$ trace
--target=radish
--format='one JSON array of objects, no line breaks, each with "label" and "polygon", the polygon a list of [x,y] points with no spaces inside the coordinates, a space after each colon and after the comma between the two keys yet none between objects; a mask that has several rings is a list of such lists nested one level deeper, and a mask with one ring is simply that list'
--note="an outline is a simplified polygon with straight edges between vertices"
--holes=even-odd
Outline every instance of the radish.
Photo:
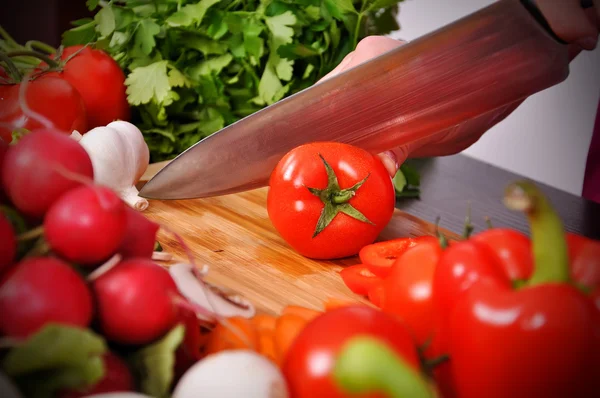
[{"label": "radish", "polygon": [[107,352],[102,356],[105,372],[101,380],[94,385],[82,391],[62,391],[58,394],[58,398],[77,398],[86,397],[92,394],[118,392],[135,391],[135,385],[133,377],[126,363],[120,358],[112,352]]},{"label": "radish", "polygon": [[126,205],[113,191],[106,187],[91,185],[85,185],[73,189],[59,198],[48,211],[44,219],[44,232],[48,243],[54,252],[68,260],[86,266],[96,265],[109,259],[117,250],[125,234],[126,226]]},{"label": "radish", "polygon": [[12,225],[4,214],[0,211],[0,274],[11,265],[12,265],[16,255],[17,247],[17,243],[14,230]]},{"label": "radish", "polygon": [[9,337],[20,338],[26,338],[37,331],[49,322],[60,323],[74,326],[87,327],[91,321],[93,309],[92,297],[91,293],[82,277],[69,265],[58,259],[49,257],[32,257],[23,260],[6,273],[0,285],[0,331]]},{"label": "radish", "polygon": [[125,258],[140,257],[151,258],[154,250],[157,233],[159,229],[159,225],[147,218],[139,212],[126,205],[126,229],[124,238],[121,243],[118,252]]},{"label": "radish", "polygon": [[251,350],[228,350],[209,355],[192,366],[184,375],[177,384],[172,395],[173,398],[195,398],[200,396],[213,397],[276,398],[288,398],[289,394],[285,380],[279,368],[272,362],[265,357]]},{"label": "radish", "polygon": [[35,130],[24,136],[14,146],[10,146],[5,155],[1,178],[5,192],[16,208],[27,216],[41,219],[52,204],[64,193],[73,188],[81,185],[83,180],[93,181],[93,169],[91,161],[84,148],[67,135],[48,129]]},{"label": "radish", "polygon": [[93,280],[92,287],[97,301],[98,323],[103,335],[109,340],[116,343],[140,345],[152,342],[160,337],[174,326],[178,318],[178,301],[182,299],[173,280],[167,271],[149,259],[141,258],[134,258],[121,262]]}]

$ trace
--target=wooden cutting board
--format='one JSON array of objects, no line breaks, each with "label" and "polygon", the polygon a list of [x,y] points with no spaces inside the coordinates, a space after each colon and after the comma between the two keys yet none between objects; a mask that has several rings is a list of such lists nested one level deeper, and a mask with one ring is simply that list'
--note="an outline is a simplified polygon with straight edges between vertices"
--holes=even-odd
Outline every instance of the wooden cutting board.
[{"label": "wooden cutting board", "polygon": [[[262,188],[246,192],[216,197],[190,200],[168,201],[151,200],[149,208],[143,212],[146,216],[181,236],[192,253],[198,266],[209,265],[209,271],[206,280],[241,295],[253,302],[259,312],[277,314],[287,305],[293,304],[321,310],[323,301],[330,297],[367,303],[365,299],[353,293],[345,286],[338,273],[343,267],[359,263],[358,256],[332,261],[318,261],[305,258],[297,253],[280,237],[268,218],[266,207],[267,188]],[[396,209],[392,219],[380,236],[379,240],[410,236],[433,235],[436,229],[433,224]],[[188,261],[184,248],[172,233],[160,230],[158,238],[164,250],[175,256],[175,261]],[[140,185],[149,179],[167,163],[152,164],[141,181]],[[456,238],[455,234],[442,230],[450,238]]]}]

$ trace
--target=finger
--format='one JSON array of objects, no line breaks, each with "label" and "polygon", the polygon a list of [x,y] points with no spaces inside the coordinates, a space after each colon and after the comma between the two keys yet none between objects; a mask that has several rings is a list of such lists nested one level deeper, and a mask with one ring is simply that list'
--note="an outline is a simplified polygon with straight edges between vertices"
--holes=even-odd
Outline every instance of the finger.
[{"label": "finger", "polygon": [[557,36],[569,43],[576,43],[586,50],[593,50],[596,45],[598,37],[598,29],[589,19],[585,11],[580,4],[580,0],[538,0],[537,3],[540,10]]},{"label": "finger", "polygon": [[367,36],[358,43],[355,50],[351,52],[331,71],[318,81],[323,81],[376,57],[407,43],[405,41],[393,39],[385,36],[377,36]]}]

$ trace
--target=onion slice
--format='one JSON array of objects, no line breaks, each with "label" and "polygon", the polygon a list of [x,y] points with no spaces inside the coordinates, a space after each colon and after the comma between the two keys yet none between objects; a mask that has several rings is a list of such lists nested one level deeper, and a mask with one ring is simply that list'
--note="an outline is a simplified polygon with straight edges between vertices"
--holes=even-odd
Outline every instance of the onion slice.
[{"label": "onion slice", "polygon": [[250,301],[236,294],[228,294],[221,289],[202,280],[197,277],[191,264],[183,263],[177,263],[169,267],[169,272],[180,292],[185,298],[195,304],[212,312],[218,317],[228,317],[239,316],[247,318],[252,318],[256,312],[255,308]]}]

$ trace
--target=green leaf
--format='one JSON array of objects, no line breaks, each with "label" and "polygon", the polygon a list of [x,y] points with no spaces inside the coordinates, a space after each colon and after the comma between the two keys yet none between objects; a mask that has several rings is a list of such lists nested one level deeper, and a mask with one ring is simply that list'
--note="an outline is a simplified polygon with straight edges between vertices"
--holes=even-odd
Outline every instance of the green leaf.
[{"label": "green leaf", "polygon": [[233,56],[230,54],[226,54],[219,56],[210,58],[200,63],[196,66],[192,68],[188,71],[191,77],[197,80],[200,79],[200,76],[207,76],[213,73],[219,74],[222,70],[224,68],[233,60]]},{"label": "green leaf", "polygon": [[[331,0],[342,13],[356,13],[357,11],[354,6],[352,0]],[[399,0],[382,0],[385,1],[391,1],[396,2]]]},{"label": "green leaf", "polygon": [[291,43],[294,33],[294,29],[290,27],[293,26],[297,21],[296,17],[291,11],[286,11],[285,13],[272,17],[265,18],[265,22],[267,26],[271,32],[273,36],[276,41],[282,44]]},{"label": "green leaf", "polygon": [[316,56],[320,54],[313,49],[300,43],[291,43],[278,47],[277,52],[280,57],[285,58],[292,60],[300,58]]},{"label": "green leaf", "polygon": [[116,24],[115,21],[115,16],[113,10],[111,6],[105,6],[95,15],[94,19],[96,22],[96,30],[100,33],[101,37],[108,37],[115,29]]},{"label": "green leaf", "polygon": [[228,47],[226,43],[221,42],[213,40],[204,37],[198,36],[193,37],[186,37],[180,40],[179,44],[188,48],[194,49],[200,51],[205,57],[212,54],[216,54],[220,55],[225,53]]},{"label": "green leaf", "polygon": [[87,7],[89,11],[92,11],[97,8],[99,4],[99,0],[87,0],[86,3]]},{"label": "green leaf", "polygon": [[200,25],[208,9],[222,0],[201,0],[200,2],[184,6],[181,10],[176,12],[169,17],[166,22],[171,26],[175,27],[184,26],[189,26],[195,23],[195,24]]},{"label": "green leaf", "polygon": [[69,46],[81,44],[85,45],[95,40],[96,34],[96,21],[91,21],[86,24],[78,26],[69,30],[65,31],[62,36],[62,44],[65,46]]},{"label": "green leaf", "polygon": [[130,361],[140,383],[142,393],[158,398],[169,397],[169,392],[172,386],[174,376],[175,352],[182,342],[185,334],[185,327],[180,324],[175,327],[160,340],[137,351],[130,357]]},{"label": "green leaf", "polygon": [[42,398],[51,397],[60,389],[75,389],[88,387],[99,381],[104,376],[104,365],[101,357],[107,350],[106,344],[102,337],[86,329],[57,324],[48,324],[22,344],[11,349],[6,355],[2,363],[2,369],[28,395]]},{"label": "green leaf", "polygon": [[[366,9],[367,11],[383,9],[391,7],[397,5],[401,0],[367,0],[366,3]],[[334,0],[337,1],[342,1],[340,0]],[[349,0],[345,0],[343,1],[347,1]]]},{"label": "green leaf", "polygon": [[274,67],[271,62],[267,62],[258,86],[258,97],[253,101],[260,105],[266,104],[268,105],[272,104],[277,101],[277,95],[283,87],[277,75]]},{"label": "green leaf", "polygon": [[167,73],[167,69],[168,61],[159,61],[146,66],[136,68],[128,76],[125,81],[127,88],[126,92],[128,96],[128,100],[131,105],[138,105],[147,103],[153,100],[159,103],[163,101],[168,97],[170,89],[169,77]]},{"label": "green leaf", "polygon": [[169,85],[172,87],[190,87],[192,86],[192,82],[182,73],[177,69],[173,67],[170,67],[170,70],[168,74]]},{"label": "green leaf", "polygon": [[135,36],[134,43],[134,49],[136,49],[143,54],[148,55],[150,54],[156,45],[155,37],[160,31],[160,26],[151,19],[143,19],[139,24],[136,31]]},{"label": "green leaf", "polygon": [[407,185],[407,181],[405,176],[401,170],[398,170],[394,176],[393,179],[394,189],[395,187],[396,192],[402,192],[406,186]]},{"label": "green leaf", "polygon": [[419,186],[420,184],[420,175],[417,169],[409,164],[405,162],[400,167],[400,169],[405,176],[406,178],[407,183],[412,186]]}]

